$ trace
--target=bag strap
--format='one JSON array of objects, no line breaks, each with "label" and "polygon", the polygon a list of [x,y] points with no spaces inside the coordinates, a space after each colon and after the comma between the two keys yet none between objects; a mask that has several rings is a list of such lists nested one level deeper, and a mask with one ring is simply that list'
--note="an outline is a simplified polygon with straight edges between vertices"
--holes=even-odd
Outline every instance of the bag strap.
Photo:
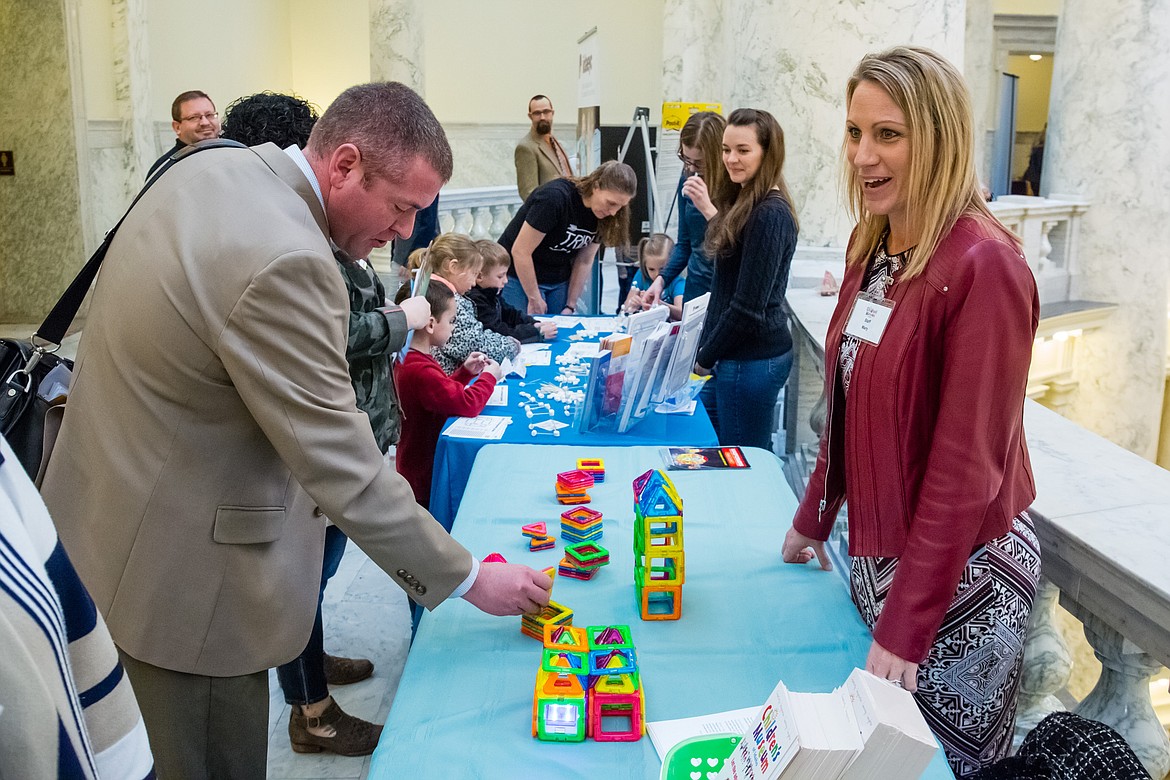
[{"label": "bag strap", "polygon": [[[119,228],[133,208],[146,192],[167,170],[178,162],[201,151],[217,148],[249,148],[245,145],[228,139],[209,139],[183,148],[171,155],[147,181],[117,224],[105,234],[103,241],[53,307],[36,332],[34,338],[59,347],[70,325],[76,316],[96,276],[111,243]],[[50,351],[41,347],[37,346],[38,351]]]}]

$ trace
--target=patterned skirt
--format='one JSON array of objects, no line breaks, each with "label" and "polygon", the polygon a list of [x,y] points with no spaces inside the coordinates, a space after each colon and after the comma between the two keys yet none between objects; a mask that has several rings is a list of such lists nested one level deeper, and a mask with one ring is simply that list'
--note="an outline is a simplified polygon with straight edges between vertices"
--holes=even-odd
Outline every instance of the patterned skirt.
[{"label": "patterned skirt", "polygon": [[[953,599],[925,662],[919,667],[915,697],[930,728],[942,743],[950,768],[961,779],[1008,755],[1011,747],[1022,661],[1030,614],[1040,575],[1040,551],[1030,518],[1025,511],[1015,518],[1010,532],[979,547],[970,556]],[[898,558],[853,558],[850,575],[853,599],[861,615],[872,630],[880,614],[895,573]]]}]

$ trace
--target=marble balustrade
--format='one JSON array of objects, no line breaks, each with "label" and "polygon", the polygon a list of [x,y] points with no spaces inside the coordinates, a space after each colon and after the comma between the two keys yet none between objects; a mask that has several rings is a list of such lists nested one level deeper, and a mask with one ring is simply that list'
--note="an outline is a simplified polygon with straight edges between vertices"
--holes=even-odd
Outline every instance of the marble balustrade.
[{"label": "marble balustrade", "polygon": [[995,216],[1024,241],[1024,252],[1036,277],[1042,303],[1052,303],[1069,301],[1079,273],[1075,263],[1077,255],[1076,249],[1082,215],[1088,210],[1089,204],[1083,199],[1072,196],[1056,196],[1049,198],[1022,196],[1002,196],[989,205]]},{"label": "marble balustrade", "polygon": [[439,197],[439,213],[440,233],[453,231],[470,235],[473,239],[496,238],[503,232],[522,203],[515,185],[442,190]]},{"label": "marble balustrade", "polygon": [[[1075,712],[1108,724],[1124,736],[1155,779],[1164,777],[1170,769],[1170,744],[1150,701],[1149,680],[1170,662],[1170,473],[1031,400],[1025,402],[1025,427],[1038,494],[1030,510],[1042,546],[1044,580],[1033,609],[1030,635],[1026,646],[1017,727],[1017,742],[1048,713],[1063,708],[1055,694],[1067,686],[1072,665],[1068,649],[1053,619],[1057,600],[1084,625],[1085,636],[1103,666],[1094,690],[1077,705]],[[817,438],[823,425],[824,340],[837,297],[822,297],[818,291],[821,275],[828,269],[839,279],[844,260],[829,250],[798,251],[787,298],[797,359],[787,389],[787,451],[792,461],[803,466],[806,479],[816,455]],[[847,518],[835,527],[831,546],[836,553],[844,550]],[[1049,219],[1044,210],[1021,218]],[[800,479],[801,468],[788,469]],[[1075,257],[1065,259],[1075,269]],[[793,486],[801,494],[804,483]]]}]

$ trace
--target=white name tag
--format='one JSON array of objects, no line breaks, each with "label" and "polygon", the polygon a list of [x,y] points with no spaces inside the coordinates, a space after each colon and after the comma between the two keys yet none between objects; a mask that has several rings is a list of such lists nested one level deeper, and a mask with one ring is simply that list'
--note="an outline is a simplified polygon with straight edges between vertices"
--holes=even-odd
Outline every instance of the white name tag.
[{"label": "white name tag", "polygon": [[894,305],[892,300],[877,298],[861,292],[856,300],[846,325],[845,333],[873,345],[878,345],[891,316]]}]

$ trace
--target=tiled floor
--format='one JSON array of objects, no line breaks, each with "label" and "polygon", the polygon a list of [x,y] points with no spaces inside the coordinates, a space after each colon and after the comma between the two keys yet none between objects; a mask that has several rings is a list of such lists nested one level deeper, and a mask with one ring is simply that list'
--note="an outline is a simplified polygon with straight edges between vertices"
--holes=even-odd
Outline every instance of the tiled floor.
[{"label": "tiled floor", "polygon": [[[384,723],[398,685],[409,647],[410,621],[406,595],[351,541],[337,573],[327,587],[323,605],[325,645],[327,651],[338,655],[369,658],[376,664],[372,679],[349,686],[332,688],[331,692],[341,707],[350,714],[379,723]],[[369,767],[369,758],[350,758],[326,754],[296,754],[291,749],[287,734],[290,709],[285,703],[274,671],[270,671],[270,734],[267,777],[271,780],[314,780],[328,778],[365,778]]]}]

